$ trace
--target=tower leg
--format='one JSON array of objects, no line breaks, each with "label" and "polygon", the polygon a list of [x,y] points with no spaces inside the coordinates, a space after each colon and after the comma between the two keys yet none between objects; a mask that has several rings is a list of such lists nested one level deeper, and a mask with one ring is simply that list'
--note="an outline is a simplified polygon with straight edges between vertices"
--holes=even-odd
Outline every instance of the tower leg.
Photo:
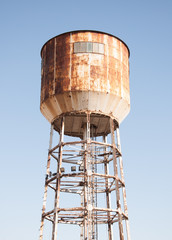
[{"label": "tower leg", "polygon": [[[111,209],[111,194],[109,190],[109,181],[107,177],[106,180],[106,185],[105,183],[106,191],[106,204],[108,209]],[[106,146],[104,146],[104,170],[106,175],[109,175],[109,166],[108,159],[106,153]],[[109,240],[113,240],[113,232],[112,225],[110,221],[110,212],[107,213],[108,217],[108,238]],[[107,143],[107,136],[103,136],[103,141],[106,145]]]},{"label": "tower leg", "polygon": [[122,217],[121,205],[120,198],[119,186],[118,179],[118,170],[116,154],[116,146],[115,142],[114,127],[114,123],[112,118],[110,118],[111,135],[111,140],[113,155],[113,160],[114,174],[116,178],[115,179],[116,195],[116,199],[118,214],[118,220],[119,230],[120,240],[124,240],[123,228]]},{"label": "tower leg", "polygon": [[60,135],[59,148],[59,153],[57,167],[56,184],[55,196],[54,213],[53,229],[52,234],[52,240],[56,240],[57,238],[57,231],[58,215],[59,202],[60,188],[60,177],[61,173],[62,157],[63,146],[64,130],[64,118],[63,116],[61,123]]},{"label": "tower leg", "polygon": [[[128,218],[128,211],[126,197],[126,190],[124,185],[122,189],[123,194],[124,208],[124,212],[127,216]],[[122,182],[124,183],[124,179],[123,164],[122,157],[120,156],[119,158],[120,172]],[[120,137],[119,128],[116,129],[117,142],[117,146],[120,151],[121,151]],[[130,236],[130,232],[129,223],[128,219],[125,220],[126,224],[127,238],[127,240],[131,240]]]},{"label": "tower leg", "polygon": [[[117,125],[113,119],[109,118],[107,124],[109,124],[111,131],[111,143],[106,135],[103,136],[103,140],[98,141],[99,137],[96,138],[97,130],[94,124],[90,121],[91,117],[89,112],[83,121],[82,129],[83,135],[82,140],[76,141],[64,141],[64,132],[66,131],[64,124],[64,117],[60,118],[61,126],[59,127],[60,135],[58,144],[52,147],[53,126],[51,126],[50,140],[47,164],[43,206],[39,240],[43,240],[43,228],[45,219],[52,223],[52,233],[51,240],[57,240],[57,230],[58,232],[58,239],[62,239],[61,238],[58,224],[71,224],[80,226],[80,232],[78,231],[80,235],[80,240],[97,240],[102,237],[102,226],[108,226],[107,239],[110,240],[116,239],[123,240],[125,239],[130,240],[128,217],[128,213],[124,180],[123,166],[122,162],[119,132]],[[47,198],[47,191],[55,191],[55,197],[53,209],[52,208],[45,210],[50,207]],[[75,199],[73,193],[76,197],[76,204],[74,201],[74,207],[70,207],[70,201],[66,203],[63,199],[64,194],[69,194],[72,202]],[[119,231],[118,237],[113,235],[113,226],[118,223]],[[123,234],[123,220],[125,220],[127,234]],[[55,166],[52,162],[50,167],[50,160],[55,160]],[[62,201],[59,203],[60,197]]]},{"label": "tower leg", "polygon": [[[87,159],[87,145],[88,144],[84,143],[84,155],[83,159],[84,163],[83,166],[84,164],[84,210],[85,208],[83,220],[84,224],[83,223],[84,227],[84,240],[86,240],[88,235],[86,234],[88,234],[87,227],[88,222],[87,213],[87,206],[88,202],[87,197],[87,190],[88,192],[87,187],[88,189],[87,184],[88,181],[87,176],[87,164],[88,166]],[[87,140],[87,127],[85,124],[83,130],[84,130],[83,135],[83,140]]]},{"label": "tower leg", "polygon": [[50,136],[49,146],[48,157],[46,171],[45,186],[44,193],[43,202],[42,215],[41,219],[40,234],[39,240],[42,240],[43,239],[43,235],[44,221],[44,215],[46,208],[47,194],[48,186],[46,182],[47,180],[47,178],[49,174],[50,165],[51,157],[50,150],[52,147],[53,130],[53,125],[51,125]]}]

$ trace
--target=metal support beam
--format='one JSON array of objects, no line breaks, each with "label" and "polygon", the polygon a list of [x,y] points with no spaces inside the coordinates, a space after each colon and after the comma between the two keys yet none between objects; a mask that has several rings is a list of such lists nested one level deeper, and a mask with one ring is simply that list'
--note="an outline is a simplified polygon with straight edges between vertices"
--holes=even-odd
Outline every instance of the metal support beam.
[{"label": "metal support beam", "polygon": [[115,180],[116,192],[116,199],[118,214],[118,220],[119,230],[120,240],[124,240],[123,228],[122,217],[122,213],[121,215],[122,211],[121,208],[120,195],[118,182],[117,178],[118,180],[118,169],[116,155],[116,146],[115,142],[114,127],[114,123],[112,118],[110,118],[111,137],[111,141],[113,154],[113,160],[114,174],[116,178]]},{"label": "metal support beam", "polygon": [[[109,190],[109,181],[107,177],[106,180],[106,185],[105,183],[106,191],[106,200],[107,208],[111,209],[111,194]],[[110,212],[107,212],[108,220],[108,238],[109,240],[113,240],[113,230],[112,225],[110,221]],[[109,175],[109,164],[108,159],[106,154],[104,156],[104,167],[105,175]],[[103,142],[106,143],[107,143],[107,136],[103,136]],[[106,151],[106,146],[104,146],[104,152],[105,154],[107,150]]]},{"label": "metal support beam", "polygon": [[[125,185],[122,189],[123,194],[124,208],[124,212],[127,216],[128,218],[128,211],[126,197],[126,192]],[[120,156],[119,158],[120,172],[122,182],[124,183],[124,178],[123,163],[122,157]],[[118,127],[116,130],[117,142],[117,146],[120,152],[121,152],[120,136],[119,129]],[[130,230],[129,223],[128,219],[125,220],[126,224],[127,238],[127,240],[131,240],[130,235]]]},{"label": "metal support beam", "polygon": [[[95,125],[91,124],[91,120],[90,113],[87,113],[83,121],[81,132],[83,133],[83,138],[79,141],[64,141],[65,127],[64,115],[61,119],[60,135],[58,144],[52,147],[53,129],[53,124],[51,127],[50,139],[46,173],[44,196],[39,240],[43,240],[43,232],[44,222],[47,221],[52,223],[52,233],[51,240],[61,239],[60,233],[58,229],[59,224],[72,224],[80,227],[80,240],[97,240],[102,236],[99,231],[98,225],[106,225],[108,230],[107,235],[107,240],[124,240],[123,225],[123,219],[126,223],[127,240],[130,240],[128,217],[128,212],[126,200],[126,192],[125,188],[124,177],[119,134],[119,130],[115,124],[114,126],[114,120],[109,117],[109,124],[111,131],[111,138],[107,137],[107,135],[102,136],[102,142],[99,137],[96,139],[97,130]],[[74,207],[70,207],[70,203],[65,203],[66,207],[62,207],[64,202],[60,203],[63,198],[64,194],[69,194],[72,199],[72,194],[78,195],[79,200]],[[47,194],[50,191],[54,193],[54,204],[53,209],[46,210],[46,201],[48,207]],[[113,228],[115,224],[118,224],[119,230],[119,234],[118,238],[113,235]],[[50,160],[55,162],[57,166],[51,163],[51,169],[50,166]],[[116,133],[117,147],[115,141],[115,130]],[[105,196],[105,202],[100,200]],[[122,203],[119,201],[123,199]]]},{"label": "metal support beam", "polygon": [[86,162],[87,160],[87,172],[86,170],[87,177],[87,181],[88,185],[87,190],[87,215],[88,223],[87,221],[88,233],[88,239],[92,239],[92,208],[93,210],[92,201],[92,183],[91,179],[92,177],[91,160],[91,156],[90,139],[90,113],[87,113],[87,142],[86,146],[87,156]]},{"label": "metal support beam", "polygon": [[84,125],[83,128],[83,140],[86,140],[86,143],[84,145],[84,154],[83,158],[84,166],[84,210],[85,208],[83,221],[84,223],[84,240],[86,240],[88,236],[87,227],[88,223],[87,212],[88,199],[87,201],[87,193],[88,189],[87,191],[88,186],[87,186],[88,181],[87,172],[87,164],[88,166],[87,157],[88,154],[87,149],[87,125]]},{"label": "metal support beam", "polygon": [[57,231],[58,215],[59,202],[60,188],[60,179],[61,173],[62,157],[63,146],[64,130],[64,116],[61,121],[60,137],[59,146],[59,154],[57,166],[56,184],[55,198],[54,209],[54,214],[53,225],[52,236],[52,240],[56,240],[57,238]]},{"label": "metal support beam", "polygon": [[44,216],[46,208],[47,194],[48,186],[46,182],[47,180],[47,178],[49,174],[50,165],[51,157],[50,151],[52,147],[53,130],[54,126],[53,128],[53,124],[51,125],[50,136],[49,144],[48,157],[47,162],[46,173],[45,182],[44,195],[43,200],[42,215],[41,219],[40,234],[39,240],[42,240],[43,239],[43,235],[44,221]]}]

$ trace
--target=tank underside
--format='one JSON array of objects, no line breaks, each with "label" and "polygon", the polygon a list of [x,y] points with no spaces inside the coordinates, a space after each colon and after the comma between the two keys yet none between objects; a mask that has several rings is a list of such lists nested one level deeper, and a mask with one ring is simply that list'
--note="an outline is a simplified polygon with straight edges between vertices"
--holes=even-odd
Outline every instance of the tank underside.
[{"label": "tank underside", "polygon": [[[87,123],[87,113],[85,112],[72,112],[64,114],[61,115],[53,122],[54,128],[56,131],[60,132],[61,122],[62,117],[66,117],[64,118],[65,123],[64,134],[70,136],[83,138],[83,136],[84,128]],[[90,120],[91,132],[93,128],[94,129],[92,133],[91,133],[94,137],[106,135],[110,133],[110,130],[109,117],[105,115],[96,113],[90,113]],[[118,126],[118,123],[114,118],[114,122],[115,130]]]},{"label": "tank underside", "polygon": [[107,93],[95,92],[90,92],[86,91],[84,92],[68,92],[61,94],[52,96],[42,103],[41,107],[41,111],[46,117],[49,121],[55,125],[55,129],[58,131],[59,127],[58,120],[62,115],[68,115],[66,119],[69,123],[65,125],[69,128],[69,130],[65,130],[65,134],[73,136],[78,136],[82,135],[82,131],[80,128],[83,123],[83,112],[90,112],[94,117],[91,124],[95,125],[97,128],[97,136],[101,136],[104,133],[110,133],[110,128],[106,126],[106,122],[108,117],[112,117],[117,123],[121,122],[129,112],[129,107],[128,103],[121,98],[112,94]]}]

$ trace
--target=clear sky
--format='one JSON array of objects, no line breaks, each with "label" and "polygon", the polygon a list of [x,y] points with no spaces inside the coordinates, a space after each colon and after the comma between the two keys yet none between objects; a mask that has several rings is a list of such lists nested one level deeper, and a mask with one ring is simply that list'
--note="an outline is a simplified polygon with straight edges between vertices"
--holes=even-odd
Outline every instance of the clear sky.
[{"label": "clear sky", "polygon": [[41,64],[40,51],[43,44],[51,37],[67,31],[82,29],[90,29],[108,32],[122,39],[130,47],[130,77],[131,99],[131,112],[121,125],[121,139],[130,223],[132,240],[164,239],[168,240],[172,239],[171,223],[172,205],[172,126],[172,4],[171,0],[120,1],[110,0],[105,1],[91,0],[83,1],[79,0],[67,1],[49,0],[11,1],[7,0],[0,3],[0,77],[1,84],[0,91],[0,110],[1,115],[0,134],[1,161],[0,186],[0,240],[27,240],[38,239],[42,204],[43,190],[50,126],[46,119],[42,116],[39,110],[40,98],[40,72]]}]

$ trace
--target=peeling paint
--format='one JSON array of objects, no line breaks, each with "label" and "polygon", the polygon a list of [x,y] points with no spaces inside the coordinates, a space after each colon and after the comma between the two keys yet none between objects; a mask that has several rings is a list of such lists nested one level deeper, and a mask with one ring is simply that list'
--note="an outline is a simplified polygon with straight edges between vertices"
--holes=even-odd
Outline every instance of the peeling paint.
[{"label": "peeling paint", "polygon": [[[53,38],[44,45],[41,52],[42,62],[41,99],[41,113],[51,122],[61,114],[72,111],[83,111],[87,110],[91,112],[100,112],[106,115],[111,115],[120,123],[128,113],[130,109],[129,76],[129,51],[126,45],[119,39],[111,35],[105,33],[89,31],[76,31],[74,32],[66,33]],[[74,53],[74,42],[87,42],[100,43],[104,45],[104,54],[92,53]],[[80,99],[80,92],[85,92]],[[111,96],[107,98],[107,93]]]}]

